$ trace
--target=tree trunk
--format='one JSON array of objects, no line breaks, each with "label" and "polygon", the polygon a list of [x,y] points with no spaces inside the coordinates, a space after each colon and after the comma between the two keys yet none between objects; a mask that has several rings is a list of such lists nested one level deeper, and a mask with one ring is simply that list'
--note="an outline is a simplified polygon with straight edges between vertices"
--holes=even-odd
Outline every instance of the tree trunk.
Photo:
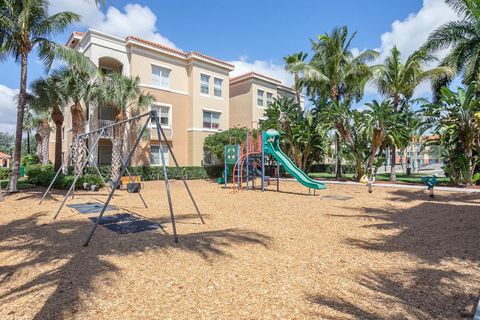
[{"label": "tree trunk", "polygon": [[72,131],[74,139],[73,144],[72,156],[74,167],[74,173],[78,174],[81,169],[85,160],[85,156],[84,139],[79,139],[79,136],[85,134],[85,118],[84,114],[83,109],[79,101],[74,103],[71,107],[72,121]]},{"label": "tree trunk", "polygon": [[341,165],[341,161],[339,153],[340,153],[340,137],[338,133],[336,131],[335,133],[335,166],[336,180],[339,180],[342,176]]},{"label": "tree trunk", "polygon": [[37,130],[41,137],[40,159],[40,163],[44,165],[48,164],[49,160],[49,150],[50,130],[50,126],[48,122],[49,121],[42,121],[42,122]]},{"label": "tree trunk", "polygon": [[[117,180],[120,174],[122,164],[123,156],[122,158],[123,153],[123,149],[125,128],[125,124],[121,124],[114,128],[113,136],[112,141],[112,157],[111,172],[112,180],[115,181]],[[116,121],[119,122],[126,120],[126,114],[121,112],[117,117]]]},{"label": "tree trunk", "polygon": [[59,170],[62,164],[62,143],[63,145],[62,136],[62,125],[63,127],[64,118],[63,113],[57,108],[59,107],[55,107],[52,113],[52,119],[55,124],[55,149],[54,170],[57,171]]},{"label": "tree trunk", "polygon": [[9,187],[10,192],[17,192],[17,184],[19,175],[20,163],[22,140],[24,113],[26,102],[27,71],[27,53],[21,53],[21,74],[19,96],[18,100],[17,115],[16,132],[15,143],[15,147],[13,155],[13,164],[10,182]]},{"label": "tree trunk", "polygon": [[27,132],[27,154],[30,154],[31,153],[30,138],[30,129],[28,129]]},{"label": "tree trunk", "polygon": [[37,132],[34,137],[36,141],[36,154],[38,158],[40,163],[42,163],[42,146],[43,140],[41,134],[38,132]]},{"label": "tree trunk", "polygon": [[[391,169],[389,181],[391,182],[395,182],[397,181],[396,176],[396,146],[392,144],[391,147]],[[398,111],[398,107],[399,101],[398,97],[396,97],[394,98],[393,107],[393,111],[396,112]]]}]

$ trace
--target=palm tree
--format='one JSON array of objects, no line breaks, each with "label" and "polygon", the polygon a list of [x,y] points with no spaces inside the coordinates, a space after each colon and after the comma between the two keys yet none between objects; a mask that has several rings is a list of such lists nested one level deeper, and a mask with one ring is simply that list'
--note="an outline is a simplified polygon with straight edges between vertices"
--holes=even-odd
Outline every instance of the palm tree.
[{"label": "palm tree", "polygon": [[84,140],[78,138],[85,133],[85,125],[86,119],[84,106],[88,106],[92,101],[96,100],[100,92],[99,83],[99,79],[94,76],[99,70],[91,69],[89,70],[77,64],[72,64],[67,68],[59,69],[52,71],[52,77],[54,80],[58,91],[61,98],[72,103],[70,107],[72,122],[73,145],[72,152],[72,157],[74,165],[74,170],[76,174],[81,169],[85,155],[85,149],[83,144]]},{"label": "palm tree", "polygon": [[[448,55],[441,61],[440,65],[450,67],[457,74],[462,74],[464,84],[468,84],[473,81],[480,82],[480,8],[478,1],[466,0],[446,0],[445,2],[456,12],[460,19],[456,21],[451,21],[444,24],[431,33],[424,46],[429,52],[433,52],[444,49],[449,49]],[[444,79],[443,84],[453,78],[451,75]],[[441,87],[437,85],[437,90]]]},{"label": "palm tree", "polygon": [[[127,77],[113,72],[105,82],[103,96],[100,100],[105,103],[110,104],[118,113],[115,119],[116,122],[121,122],[128,119],[128,113],[135,107],[139,110],[149,107],[154,102],[154,98],[150,94],[142,92],[140,88],[140,77]],[[112,163],[111,172],[112,180],[115,181],[120,173],[122,162],[122,156],[124,147],[126,124],[120,124],[114,128],[112,142]]]},{"label": "palm tree", "polygon": [[48,39],[56,34],[60,33],[73,22],[80,20],[80,16],[71,12],[62,12],[49,16],[48,11],[49,2],[46,0],[30,0],[26,1],[8,0],[3,0],[0,9],[0,59],[5,60],[7,56],[13,56],[16,61],[20,61],[21,67],[20,85],[17,114],[16,137],[12,171],[10,184],[10,191],[17,191],[17,183],[19,172],[22,137],[22,127],[26,103],[27,85],[27,77],[28,57],[32,50],[36,49],[46,68],[50,67],[55,56],[60,56],[64,58],[73,57],[69,50],[56,44]]},{"label": "palm tree", "polygon": [[54,168],[56,171],[62,166],[62,128],[64,120],[63,108],[67,101],[66,100],[58,86],[58,79],[54,77],[49,77],[47,78],[40,78],[34,81],[31,85],[31,91],[37,100],[37,109],[42,112],[49,114],[55,125],[55,145]]},{"label": "palm tree", "polygon": [[[433,81],[452,74],[451,68],[441,66],[434,68],[428,68],[429,64],[435,61],[435,57],[423,49],[414,52],[402,63],[400,51],[394,46],[382,65],[376,69],[373,81],[381,95],[388,99],[392,99],[393,112],[398,112],[403,113],[412,98],[416,88],[424,82]],[[390,147],[391,153],[391,166],[390,181],[396,182],[396,147],[393,143]]]},{"label": "palm tree", "polygon": [[[312,41],[312,48],[315,54],[309,64],[312,69],[305,75],[305,79],[307,86],[307,93],[313,97],[317,106],[322,105],[327,106],[333,104],[325,104],[329,100],[337,103],[343,100],[347,101],[348,106],[350,101],[359,101],[363,96],[365,85],[371,76],[374,67],[368,66],[367,62],[371,61],[377,57],[378,53],[372,50],[367,50],[355,57],[351,51],[351,43],[357,33],[349,35],[347,26],[342,26],[344,27],[336,28],[329,34],[319,35],[317,41]],[[336,178],[339,179],[341,175],[341,161],[339,156],[340,144],[340,137],[337,130],[335,135],[336,165]]]},{"label": "palm tree", "polygon": [[40,164],[48,164],[49,158],[49,144],[51,128],[50,127],[50,123],[51,117],[49,112],[41,106],[39,97],[32,94],[28,93],[26,99],[28,107],[28,111],[24,119],[25,123],[28,127],[30,132],[35,132],[34,136],[36,143],[36,153],[39,159]]},{"label": "palm tree", "polygon": [[305,60],[308,54],[302,52],[298,52],[288,56],[284,57],[285,67],[286,70],[294,75],[294,88],[295,92],[296,100],[299,110],[301,110],[301,95],[302,87],[301,75],[308,66]]},{"label": "palm tree", "polygon": [[404,123],[401,118],[401,114],[393,112],[393,105],[391,100],[385,100],[380,103],[375,99],[372,103],[368,103],[365,105],[369,108],[362,112],[363,116],[362,127],[365,132],[368,139],[369,139],[370,149],[365,169],[368,175],[374,176],[376,172],[376,166],[374,163],[377,156],[383,153],[386,147],[392,143],[399,144],[403,141],[408,141],[409,135]]},{"label": "palm tree", "polygon": [[26,133],[27,150],[27,154],[31,154],[31,142],[30,144],[32,130],[33,132],[34,128],[35,130],[36,124],[34,120],[34,117],[31,111],[27,107],[27,109],[24,115],[23,122],[23,129]]}]

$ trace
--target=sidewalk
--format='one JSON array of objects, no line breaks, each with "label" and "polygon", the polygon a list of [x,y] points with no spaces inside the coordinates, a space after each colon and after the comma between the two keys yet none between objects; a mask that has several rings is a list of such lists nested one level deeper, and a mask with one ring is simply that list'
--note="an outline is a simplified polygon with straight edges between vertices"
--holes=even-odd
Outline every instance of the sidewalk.
[{"label": "sidewalk", "polygon": [[[388,183],[374,183],[371,187],[390,188],[409,189],[422,190],[427,188],[421,185],[396,184]],[[436,192],[437,191],[457,192],[462,193],[480,193],[480,189],[470,189],[466,188],[452,187],[437,186],[434,188]],[[349,181],[339,181],[323,180],[319,180],[315,179],[315,180],[326,184],[353,185],[365,187],[365,185],[357,182]],[[280,181],[296,181],[296,179],[290,178],[285,178]]]}]

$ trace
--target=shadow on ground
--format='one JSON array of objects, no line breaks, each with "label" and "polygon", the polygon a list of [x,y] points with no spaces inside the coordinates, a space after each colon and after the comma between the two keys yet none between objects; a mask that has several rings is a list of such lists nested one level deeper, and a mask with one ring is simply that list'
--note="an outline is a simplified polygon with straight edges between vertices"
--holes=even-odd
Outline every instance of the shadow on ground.
[{"label": "shadow on ground", "polygon": [[[351,238],[346,240],[349,245],[356,248],[384,253],[401,253],[411,257],[416,262],[413,269],[399,264],[398,271],[386,273],[377,271],[365,272],[357,279],[362,289],[350,296],[358,297],[357,302],[342,296],[334,297],[308,293],[305,298],[312,303],[327,307],[357,319],[381,319],[386,310],[391,310],[389,319],[471,319],[478,301],[480,284],[472,282],[472,275],[480,273],[480,206],[478,202],[478,195],[465,194],[455,195],[442,194],[431,201],[428,195],[401,190],[391,192],[391,201],[419,201],[419,204],[407,209],[387,209],[370,207],[358,208],[359,214],[347,215],[331,215],[348,219],[362,219],[370,222],[362,227],[378,236],[371,239]],[[327,314],[319,314],[320,318]]]},{"label": "shadow on ground", "polygon": [[[93,281],[97,278],[105,279],[107,274],[118,271],[117,267],[101,257],[110,255],[119,256],[154,250],[159,250],[173,247],[196,254],[210,261],[220,256],[230,257],[226,249],[236,244],[267,246],[270,239],[259,233],[238,229],[226,229],[179,235],[180,244],[174,244],[172,236],[161,232],[144,232],[134,235],[134,241],[129,238],[130,235],[113,235],[104,238],[98,231],[89,247],[82,247],[82,243],[93,224],[87,220],[70,221],[60,220],[50,223],[41,224],[39,220],[51,215],[45,211],[23,219],[15,220],[8,224],[0,226],[0,251],[6,251],[29,256],[26,260],[16,264],[0,267],[0,286],[7,284],[10,277],[17,276],[34,268],[44,268],[49,270],[27,280],[23,285],[11,288],[0,296],[0,305],[7,302],[12,303],[21,296],[38,294],[45,288],[54,288],[53,293],[49,295],[43,306],[32,319],[59,319],[75,317],[82,294],[90,294],[94,290]],[[176,215],[178,221],[192,219],[191,215]],[[55,270],[47,267],[53,263],[59,266]]]}]

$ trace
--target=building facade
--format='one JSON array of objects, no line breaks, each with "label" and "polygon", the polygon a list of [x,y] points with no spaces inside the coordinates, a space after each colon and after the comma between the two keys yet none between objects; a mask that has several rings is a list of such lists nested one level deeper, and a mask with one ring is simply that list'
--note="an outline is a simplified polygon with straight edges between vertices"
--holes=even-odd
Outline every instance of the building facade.
[{"label": "building facade", "polygon": [[[230,127],[239,127],[256,128],[261,120],[265,120],[265,111],[267,106],[273,99],[282,97],[295,98],[295,92],[293,89],[283,85],[280,81],[254,72],[250,72],[230,79]],[[305,99],[301,95],[301,107],[304,108],[304,103]]]},{"label": "building facade", "polygon": [[[91,29],[84,33],[74,32],[67,42],[68,46],[82,53],[107,75],[112,72],[117,72],[126,76],[139,77],[142,91],[151,94],[156,100],[149,108],[157,111],[168,141],[180,165],[200,165],[203,158],[203,141],[209,134],[229,128],[229,72],[233,70],[234,66],[226,62],[192,51],[187,53],[133,36],[119,38]],[[135,156],[135,165],[160,165],[160,153],[163,153],[169,165],[174,165],[166,144],[161,144],[154,123],[149,128],[151,137],[141,141],[139,154]],[[86,133],[113,123],[117,114],[114,106],[98,105],[89,108],[86,112]],[[111,133],[107,131],[99,140],[98,147],[94,152],[100,165],[111,163],[112,150]],[[65,114],[65,121],[63,151],[66,155],[72,142],[71,127],[71,119],[67,108]],[[140,114],[149,110],[136,110],[132,109],[130,114]],[[138,123],[136,127],[127,127],[135,136],[135,130],[142,125]],[[53,145],[51,155],[53,161]]]}]

